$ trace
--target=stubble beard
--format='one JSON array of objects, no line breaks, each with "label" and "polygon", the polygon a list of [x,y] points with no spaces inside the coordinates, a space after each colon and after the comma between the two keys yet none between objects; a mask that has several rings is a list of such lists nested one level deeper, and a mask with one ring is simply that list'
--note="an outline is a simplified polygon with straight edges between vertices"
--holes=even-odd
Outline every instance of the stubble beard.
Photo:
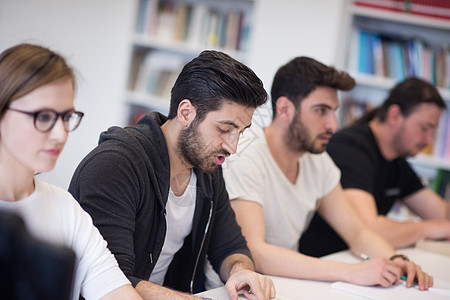
[{"label": "stubble beard", "polygon": [[417,145],[417,149],[414,153],[410,150],[404,149],[406,148],[402,146],[402,138],[401,131],[397,132],[399,133],[396,133],[393,139],[393,148],[397,155],[397,157],[404,158],[413,157],[417,155],[426,145]]},{"label": "stubble beard", "polygon": [[[188,128],[181,130],[178,137],[177,146],[177,153],[181,160],[186,166],[200,169],[203,172],[208,173],[212,173],[216,171],[219,166],[213,162],[214,152],[215,152],[212,145],[210,146],[206,144],[202,138],[200,133],[198,129],[198,123],[194,121]],[[225,152],[221,154],[226,155]]]},{"label": "stubble beard", "polygon": [[315,143],[319,136],[313,139],[308,128],[300,121],[297,113],[289,126],[289,129],[286,136],[285,141],[290,149],[296,152],[309,152],[315,154],[319,154],[325,151],[327,144],[322,144],[319,146],[315,146]]}]

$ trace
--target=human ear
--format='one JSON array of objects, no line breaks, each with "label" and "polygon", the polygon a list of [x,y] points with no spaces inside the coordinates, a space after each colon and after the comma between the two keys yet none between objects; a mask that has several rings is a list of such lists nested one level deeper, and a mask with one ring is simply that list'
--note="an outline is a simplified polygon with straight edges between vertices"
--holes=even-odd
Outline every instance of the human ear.
[{"label": "human ear", "polygon": [[277,117],[283,118],[289,120],[287,121],[291,122],[295,115],[295,110],[296,112],[295,106],[287,97],[283,96],[277,99],[276,104],[276,109]]},{"label": "human ear", "polygon": [[389,106],[387,113],[387,119],[388,123],[392,126],[397,127],[397,126],[402,119],[403,121],[403,114],[400,107],[396,104],[392,104],[394,105]]},{"label": "human ear", "polygon": [[183,99],[178,106],[177,114],[177,118],[179,123],[182,127],[188,127],[190,124],[194,119],[196,115],[195,107],[192,104],[189,99]]}]

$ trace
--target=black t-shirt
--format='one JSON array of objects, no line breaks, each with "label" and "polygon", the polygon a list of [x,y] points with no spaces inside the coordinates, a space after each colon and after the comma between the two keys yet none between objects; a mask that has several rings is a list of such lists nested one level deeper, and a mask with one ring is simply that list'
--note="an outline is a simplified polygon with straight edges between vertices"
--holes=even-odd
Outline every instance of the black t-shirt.
[{"label": "black t-shirt", "polygon": [[[341,183],[344,188],[354,188],[366,191],[374,196],[379,214],[386,215],[397,199],[402,199],[424,187],[421,182],[404,158],[398,158],[392,161],[385,160],[380,151],[369,125],[365,123],[348,127],[341,130],[332,137],[328,146],[327,151],[341,170]],[[299,251],[305,254],[318,257],[349,248],[346,244],[330,226],[316,213],[309,227],[300,240]]]}]

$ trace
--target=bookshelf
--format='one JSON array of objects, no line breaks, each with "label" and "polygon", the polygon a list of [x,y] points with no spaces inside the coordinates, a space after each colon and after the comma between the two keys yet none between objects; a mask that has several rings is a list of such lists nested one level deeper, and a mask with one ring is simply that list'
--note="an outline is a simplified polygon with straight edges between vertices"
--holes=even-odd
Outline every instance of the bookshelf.
[{"label": "bookshelf", "polygon": [[[347,36],[344,61],[345,67],[357,81],[357,86],[351,91],[342,94],[343,103],[339,113],[340,126],[344,126],[371,108],[380,104],[387,96],[389,89],[407,76],[416,76],[428,80],[436,86],[450,108],[450,7],[432,8],[423,9],[423,1],[417,0],[412,1],[396,0],[379,1],[367,0],[353,0],[348,2],[348,16]],[[450,125],[449,108],[441,118],[434,145],[428,152],[419,155],[409,160],[422,176],[428,179],[432,179],[438,169],[450,170]],[[433,0],[427,3],[432,4]]]},{"label": "bookshelf", "polygon": [[148,111],[157,111],[167,114],[169,109],[170,91],[182,67],[189,61],[205,49],[213,49],[222,51],[241,61],[245,61],[248,54],[249,39],[251,34],[254,0],[229,0],[225,1],[213,0],[139,0],[136,11],[136,25],[131,44],[131,55],[127,87],[125,95],[128,112],[128,123],[133,124],[139,116]]}]

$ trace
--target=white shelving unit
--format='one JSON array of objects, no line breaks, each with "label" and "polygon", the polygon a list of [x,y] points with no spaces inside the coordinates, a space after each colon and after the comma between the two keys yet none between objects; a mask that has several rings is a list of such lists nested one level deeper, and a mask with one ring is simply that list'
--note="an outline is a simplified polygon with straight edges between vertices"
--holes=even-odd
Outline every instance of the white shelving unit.
[{"label": "white shelving unit", "polygon": [[130,123],[136,121],[135,113],[140,114],[144,111],[157,111],[167,114],[169,109],[170,90],[183,66],[202,51],[206,49],[213,49],[225,52],[236,59],[245,62],[248,54],[249,41],[252,29],[253,0],[229,0],[225,1],[211,0],[139,0],[136,16],[136,27],[131,44],[132,54],[128,79],[128,86],[125,95],[127,104],[129,108],[129,117]]},{"label": "white shelving unit", "polygon": [[[424,46],[430,49],[444,49],[450,46],[450,20],[447,20],[379,9],[359,6],[355,5],[350,0],[348,12],[349,19],[348,38],[347,42],[345,64],[347,69],[357,81],[357,85],[355,89],[342,95],[344,102],[349,99],[362,105],[369,103],[373,106],[379,105],[387,96],[389,90],[402,79],[359,72],[355,64],[360,53],[358,47],[359,41],[355,42],[355,33],[359,30],[383,36],[394,41],[402,42],[416,39],[422,41]],[[434,155],[422,155],[422,154],[408,160],[419,170],[426,170],[424,176],[429,177],[434,175],[436,169],[441,169],[450,170],[450,159],[441,157],[435,151]],[[438,86],[439,91],[450,108],[450,93],[449,86],[444,87]],[[450,128],[446,128],[441,134],[445,135],[449,138],[450,132]],[[340,117],[341,126],[344,121],[344,111],[342,111]],[[440,121],[446,121],[442,117]]]},{"label": "white shelving unit", "polygon": [[450,170],[450,160],[434,156],[424,155],[425,154],[421,154],[409,159],[410,162],[419,166],[433,168],[438,168],[448,170]]},{"label": "white shelving unit", "polygon": [[446,30],[450,30],[449,21],[432,17],[428,17],[424,16],[408,14],[404,13],[387,11],[387,10],[371,8],[354,5],[350,5],[349,12],[353,15],[364,16],[370,18],[374,18],[380,20],[392,21],[407,24],[433,28],[440,28]]}]

